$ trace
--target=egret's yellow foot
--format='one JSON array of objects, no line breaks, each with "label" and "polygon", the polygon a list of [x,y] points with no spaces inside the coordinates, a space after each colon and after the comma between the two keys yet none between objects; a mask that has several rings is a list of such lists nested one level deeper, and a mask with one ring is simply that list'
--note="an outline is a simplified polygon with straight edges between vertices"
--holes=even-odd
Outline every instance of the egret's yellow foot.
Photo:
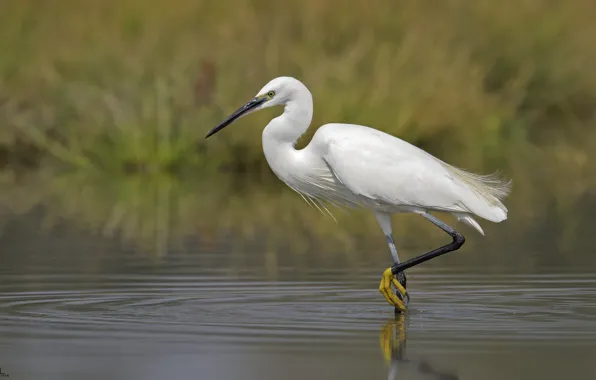
[{"label": "egret's yellow foot", "polygon": [[[406,290],[395,277],[392,272],[391,267],[388,267],[383,273],[381,281],[379,286],[379,290],[383,295],[389,304],[393,306],[402,312],[406,311],[406,306],[404,300],[409,297],[409,296]],[[394,294],[391,285],[393,284],[399,293],[399,297]]]}]

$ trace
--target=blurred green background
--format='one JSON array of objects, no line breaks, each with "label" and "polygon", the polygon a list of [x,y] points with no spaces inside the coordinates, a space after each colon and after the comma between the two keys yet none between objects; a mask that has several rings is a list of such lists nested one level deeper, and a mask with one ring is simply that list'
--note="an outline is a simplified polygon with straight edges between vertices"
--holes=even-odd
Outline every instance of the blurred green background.
[{"label": "blurred green background", "polygon": [[[520,236],[543,233],[555,224],[561,232],[547,240],[572,257],[581,234],[589,233],[590,207],[596,205],[596,165],[592,159],[596,143],[596,2],[589,0],[552,1],[542,0],[463,1],[291,0],[280,2],[261,0],[3,0],[0,23],[0,219],[44,208],[43,226],[50,228],[64,218],[106,236],[119,236],[157,256],[166,254],[169,245],[195,235],[204,243],[221,241],[222,236],[234,236],[230,244],[241,251],[251,244],[264,244],[274,266],[277,251],[291,251],[299,255],[314,248],[331,256],[355,261],[376,251],[374,258],[389,258],[382,234],[372,215],[358,211],[347,215],[335,210],[336,221],[309,207],[299,196],[279,182],[269,170],[261,150],[261,130],[281,109],[267,110],[245,118],[207,142],[204,137],[220,120],[254,95],[268,80],[281,75],[296,76],[312,90],[315,106],[313,125],[297,146],[305,146],[318,126],[331,121],[364,124],[394,134],[457,166],[486,174],[498,170],[513,181],[513,194],[506,200],[510,219],[500,226],[483,223],[489,239],[499,239],[501,250]],[[396,236],[403,247],[405,234],[439,242],[446,237],[414,216],[396,216]],[[458,225],[466,235],[472,231]]]}]

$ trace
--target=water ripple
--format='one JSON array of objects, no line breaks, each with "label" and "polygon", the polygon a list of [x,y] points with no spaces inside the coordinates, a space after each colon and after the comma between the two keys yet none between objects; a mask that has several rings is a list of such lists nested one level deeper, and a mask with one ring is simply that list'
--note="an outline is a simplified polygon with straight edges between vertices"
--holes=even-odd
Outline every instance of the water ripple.
[{"label": "water ripple", "polygon": [[[215,342],[292,345],[298,348],[301,343],[320,344],[342,341],[370,341],[371,331],[377,332],[392,315],[375,288],[376,279],[363,276],[351,283],[343,281],[271,282],[247,278],[232,283],[224,277],[95,275],[23,276],[5,275],[0,294],[0,334],[4,337],[34,336],[42,340],[104,338],[132,338],[211,345]],[[488,275],[483,276],[418,274],[410,286],[413,301],[408,318],[408,335],[415,336],[417,345],[436,345],[439,341],[473,348],[476,342],[540,343],[573,342],[577,344],[593,344],[596,340],[596,280],[589,275],[543,276]]]}]

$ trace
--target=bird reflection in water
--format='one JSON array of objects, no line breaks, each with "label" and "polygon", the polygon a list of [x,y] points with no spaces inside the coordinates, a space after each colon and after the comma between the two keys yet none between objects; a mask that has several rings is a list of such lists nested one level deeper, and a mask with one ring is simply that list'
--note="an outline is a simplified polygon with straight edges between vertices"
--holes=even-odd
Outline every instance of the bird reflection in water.
[{"label": "bird reflection in water", "polygon": [[446,380],[458,380],[459,378],[456,374],[437,371],[431,364],[426,361],[415,361],[411,360],[406,357],[406,317],[404,314],[396,313],[395,317],[383,325],[380,334],[380,345],[382,353],[386,362],[389,367],[388,374],[388,380],[397,380],[398,369],[408,367],[413,370],[429,379]]}]

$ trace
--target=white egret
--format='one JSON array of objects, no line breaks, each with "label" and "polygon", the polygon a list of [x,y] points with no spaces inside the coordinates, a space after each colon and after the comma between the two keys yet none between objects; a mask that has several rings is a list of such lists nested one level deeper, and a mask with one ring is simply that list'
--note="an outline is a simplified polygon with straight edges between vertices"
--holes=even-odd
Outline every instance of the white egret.
[{"label": "white egret", "polygon": [[[300,150],[295,149],[295,142],[308,130],[313,114],[313,101],[311,93],[303,83],[293,77],[278,77],[266,84],[256,96],[209,132],[206,139],[241,117],[258,110],[278,105],[285,106],[283,114],[271,120],[262,132],[262,145],[267,162],[277,177],[307,200],[324,207],[324,202],[341,207],[362,207],[370,209],[376,217],[386,237],[394,264],[383,272],[379,289],[387,301],[399,311],[405,311],[408,298],[404,270],[451,251],[459,249],[465,240],[462,234],[429,213],[429,211],[446,212],[485,235],[474,215],[492,222],[501,222],[507,218],[507,209],[501,201],[509,194],[511,184],[493,175],[478,175],[452,166],[411,144],[386,133],[361,125],[335,123],[325,124],[317,130],[308,146]],[[421,215],[452,237],[451,243],[402,263],[399,259],[392,233],[391,216],[395,213],[413,213]],[[397,295],[392,293],[391,284],[397,288]]]}]

